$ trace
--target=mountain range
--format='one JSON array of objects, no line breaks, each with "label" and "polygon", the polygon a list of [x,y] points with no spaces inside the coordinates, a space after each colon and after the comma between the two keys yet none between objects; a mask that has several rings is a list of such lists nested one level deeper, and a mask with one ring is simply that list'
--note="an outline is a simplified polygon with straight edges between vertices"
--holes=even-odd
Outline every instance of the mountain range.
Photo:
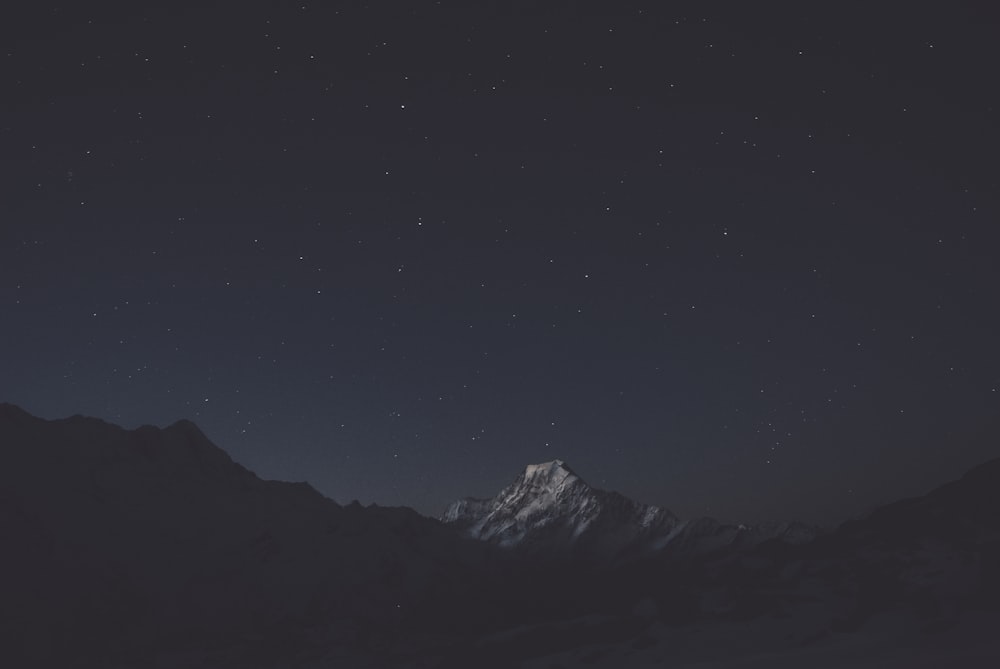
[{"label": "mountain range", "polygon": [[668,511],[590,487],[562,460],[530,466],[492,499],[463,499],[449,506],[440,520],[421,516],[410,509],[336,504],[305,484],[264,481],[231,459],[190,422],[128,430],[81,415],[47,422],[7,403],[0,406],[0,535],[5,539],[0,557],[0,662],[17,667],[414,667],[570,667],[997,666],[1000,648],[992,631],[1000,621],[1000,459],[988,462],[921,497],[890,504],[823,534],[792,522],[750,527],[704,519],[681,520]]},{"label": "mountain range", "polygon": [[720,522],[711,518],[682,520],[666,509],[636,502],[620,494],[591,487],[560,459],[545,463],[530,465],[508,486],[491,499],[466,498],[452,503],[445,511],[440,520],[463,531],[467,536],[504,547],[551,557],[568,554],[593,559],[631,558],[661,552],[675,556],[703,554],[739,547],[744,548],[770,540],[800,543],[813,539],[820,530],[798,523],[771,523],[752,526]]},{"label": "mountain range", "polygon": [[5,539],[2,555],[3,593],[1,600],[3,647],[24,665],[59,666],[79,655],[127,665],[153,648],[186,650],[211,637],[213,646],[236,646],[232,663],[283,652],[277,638],[306,620],[334,624],[336,637],[352,639],[373,626],[398,623],[450,592],[482,548],[409,509],[337,505],[304,483],[266,482],[230,459],[192,423],[184,420],[165,428],[145,427],[129,431],[96,419],[78,416],[56,421],[43,421],[9,404],[0,405],[0,533]]}]

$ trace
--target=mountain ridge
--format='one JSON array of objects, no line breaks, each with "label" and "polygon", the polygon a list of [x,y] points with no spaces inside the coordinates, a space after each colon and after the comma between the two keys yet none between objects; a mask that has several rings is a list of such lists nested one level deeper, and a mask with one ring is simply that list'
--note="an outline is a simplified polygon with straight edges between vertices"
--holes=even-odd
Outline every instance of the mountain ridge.
[{"label": "mountain ridge", "polygon": [[602,559],[640,555],[664,550],[700,554],[733,547],[750,545],[773,539],[795,543],[811,540],[818,532],[817,528],[794,522],[772,522],[753,525],[721,522],[712,518],[680,519],[667,509],[635,501],[615,491],[607,491],[590,486],[561,459],[529,465],[515,480],[492,498],[462,498],[447,506],[440,519],[468,536],[509,549],[532,553],[588,555]]},{"label": "mountain ridge", "polygon": [[484,548],[406,508],[341,506],[306,484],[264,480],[235,461],[189,421],[178,421],[165,428],[145,426],[129,430],[86,416],[45,421],[9,404],[0,408],[0,536],[4,536],[3,573],[18,576],[5,582],[0,619],[13,622],[0,631],[1,657],[18,657],[17,666],[74,666],[74,653],[101,659],[96,666],[109,666],[152,648],[167,649],[211,639],[213,644],[245,644],[244,637],[273,640],[287,620],[307,620],[323,629],[334,623],[341,629],[354,629],[374,621],[398,621],[414,614],[415,604],[449,598]]},{"label": "mountain ridge", "polygon": [[[680,520],[665,510],[592,488],[561,460],[527,466],[500,494],[487,500],[461,500],[450,507],[453,522],[440,523],[404,508],[336,504],[307,485],[262,480],[217,448],[190,420],[129,430],[86,416],[46,421],[8,404],[0,407],[0,536],[4,536],[0,653],[5,666],[185,667],[189,669],[265,667],[404,666],[420,669],[453,667],[576,666],[698,666],[723,646],[736,659],[746,647],[768,656],[765,666],[795,666],[800,649],[824,658],[829,647],[850,651],[856,634],[872,639],[871,654],[917,640],[942,645],[949,657],[961,657],[964,640],[938,635],[974,622],[986,629],[1000,620],[1000,578],[1000,459],[991,460],[920,496],[885,505],[809,542],[781,536],[799,531],[793,523],[746,527],[703,518]],[[506,505],[479,528],[495,532],[496,542],[462,536],[493,509],[496,500]],[[774,650],[793,653],[790,665],[770,661]],[[991,654],[988,634],[969,635]],[[934,666],[997,666],[949,660]],[[515,551],[494,544],[517,537]]]}]

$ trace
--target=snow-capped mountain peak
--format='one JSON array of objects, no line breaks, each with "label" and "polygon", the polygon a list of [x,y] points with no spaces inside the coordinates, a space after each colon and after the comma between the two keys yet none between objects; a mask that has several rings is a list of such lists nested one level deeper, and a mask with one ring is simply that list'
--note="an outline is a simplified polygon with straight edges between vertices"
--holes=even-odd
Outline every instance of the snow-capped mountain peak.
[{"label": "snow-capped mountain peak", "polygon": [[512,483],[491,499],[466,498],[452,503],[440,518],[471,537],[506,547],[549,554],[572,553],[604,558],[668,550],[675,554],[693,555],[740,547],[748,547],[772,538],[791,543],[799,543],[815,536],[815,529],[793,523],[750,526],[704,518],[682,521],[666,509],[634,501],[618,493],[592,488],[563,461],[557,460],[528,466]]},{"label": "snow-capped mountain peak", "polygon": [[677,521],[669,511],[635,502],[617,493],[595,489],[582,480],[564,461],[558,460],[528,465],[515,481],[492,499],[462,499],[450,505],[441,518],[445,522],[457,524],[470,536],[504,546],[584,550],[603,554],[616,553],[652,533],[659,534],[672,528]]},{"label": "snow-capped mountain peak", "polygon": [[523,475],[525,482],[537,485],[558,485],[568,479],[577,480],[579,479],[566,464],[561,460],[557,459],[549,462],[538,464],[531,464],[527,466]]}]

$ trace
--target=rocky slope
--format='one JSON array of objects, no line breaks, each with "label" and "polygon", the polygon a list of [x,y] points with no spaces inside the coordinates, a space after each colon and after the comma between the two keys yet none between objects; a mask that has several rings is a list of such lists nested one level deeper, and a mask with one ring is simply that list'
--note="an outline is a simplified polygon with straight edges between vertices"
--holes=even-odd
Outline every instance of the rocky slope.
[{"label": "rocky slope", "polygon": [[516,480],[491,500],[466,499],[453,503],[445,512],[441,520],[461,528],[470,536],[506,547],[516,546],[523,550],[558,551],[565,548],[601,554],[615,553],[629,548],[647,544],[669,534],[678,525],[678,519],[667,510],[635,502],[617,493],[591,488],[561,460],[529,466]]},{"label": "rocky slope", "polygon": [[547,463],[528,465],[524,472],[492,499],[465,498],[452,503],[442,515],[442,521],[452,525],[471,537],[525,553],[558,556],[569,554],[599,558],[637,556],[664,551],[680,555],[697,555],[753,545],[771,539],[793,542],[809,541],[816,535],[815,529],[796,523],[775,523],[751,526],[720,522],[710,518],[682,521],[668,510],[634,501],[620,494],[591,487],[559,459]]}]

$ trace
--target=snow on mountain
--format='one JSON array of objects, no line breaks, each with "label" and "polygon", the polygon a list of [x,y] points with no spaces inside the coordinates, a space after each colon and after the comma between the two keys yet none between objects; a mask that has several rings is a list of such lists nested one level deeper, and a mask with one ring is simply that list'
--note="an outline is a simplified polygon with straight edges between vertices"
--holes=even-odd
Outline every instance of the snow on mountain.
[{"label": "snow on mountain", "polygon": [[[337,505],[305,484],[264,481],[236,463],[190,422],[128,430],[88,417],[46,421],[0,402],[0,537],[0,665],[23,667],[82,666],[109,667],[351,667],[585,666],[805,666],[839,649],[848,654],[826,666],[846,666],[919,641],[927,646],[891,666],[914,666],[910,659],[932,657],[927,666],[997,666],[997,645],[989,633],[1000,620],[1000,578],[1000,460],[988,462],[922,497],[892,503],[811,542],[813,530],[791,522],[746,526],[709,519],[679,520],[668,511],[589,486],[561,460],[530,466],[494,498],[459,500],[446,510],[442,524],[405,509]],[[966,640],[980,662],[933,655],[938,647],[965,652]],[[852,640],[867,638],[875,645],[856,649]],[[970,631],[958,641],[937,634]],[[589,559],[546,561],[552,555]]]},{"label": "snow on mountain", "polygon": [[592,488],[560,459],[549,462],[529,465],[515,481],[492,499],[465,498],[452,503],[442,515],[441,520],[454,526],[473,538],[520,551],[558,553],[568,552],[604,557],[668,550],[677,553],[702,554],[733,547],[749,546],[774,538],[796,543],[812,539],[816,531],[803,525],[792,523],[751,526],[722,523],[709,517],[683,522],[668,510],[634,501],[618,493]]},{"label": "snow on mountain", "polygon": [[[597,573],[544,580],[544,603],[531,606],[531,612],[552,601],[566,603],[560,619],[515,624],[498,634],[482,637],[447,667],[477,666],[477,658],[513,658],[504,667],[687,667],[705,669],[764,667],[1000,667],[1000,645],[994,632],[1000,624],[1000,582],[996,567],[1000,562],[1000,460],[993,460],[922,496],[883,506],[811,541],[812,529],[791,522],[742,527],[705,518],[678,522],[649,558],[601,566]],[[558,561],[549,574],[580,574],[573,561]]]},{"label": "snow on mountain", "polygon": [[471,499],[459,500],[448,507],[441,518],[445,522],[455,524],[472,537],[506,547],[550,549],[557,546],[601,554],[612,554],[669,533],[679,521],[667,510],[635,502],[617,493],[592,488],[577,475],[560,459],[545,463],[529,465],[517,479],[491,500]]}]

